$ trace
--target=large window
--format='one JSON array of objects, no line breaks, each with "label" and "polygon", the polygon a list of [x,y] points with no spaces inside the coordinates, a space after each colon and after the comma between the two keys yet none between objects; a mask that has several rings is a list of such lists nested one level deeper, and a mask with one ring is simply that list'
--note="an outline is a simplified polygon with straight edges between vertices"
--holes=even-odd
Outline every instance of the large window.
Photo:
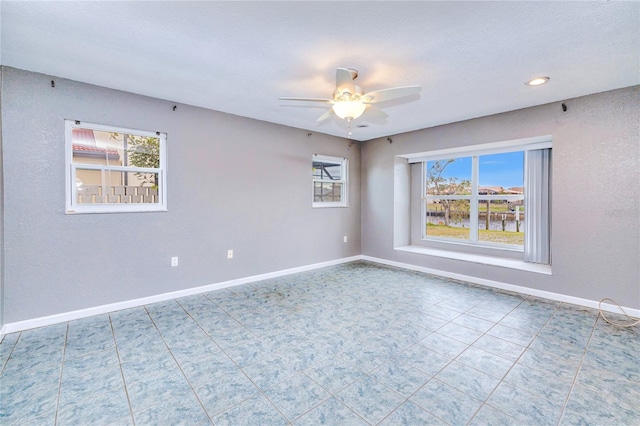
[{"label": "large window", "polygon": [[312,207],[344,207],[348,206],[347,191],[348,176],[347,159],[343,158],[331,157],[314,154],[312,161],[312,194],[313,198]]},{"label": "large window", "polygon": [[166,133],[142,131],[66,120],[66,150],[67,184],[66,209],[67,213],[95,213],[114,212],[159,211],[166,210]]},{"label": "large window", "polygon": [[425,186],[426,190],[425,203],[425,220],[424,237],[463,240],[477,244],[515,246],[521,250],[524,244],[524,193],[524,151],[471,156],[426,161]]},{"label": "large window", "polygon": [[467,150],[459,149],[434,152],[409,161],[422,163],[422,211],[421,232],[423,241],[438,244],[454,243],[491,249],[523,252],[522,259],[528,262],[550,264],[550,182],[551,142],[521,143],[513,142],[472,147]]}]

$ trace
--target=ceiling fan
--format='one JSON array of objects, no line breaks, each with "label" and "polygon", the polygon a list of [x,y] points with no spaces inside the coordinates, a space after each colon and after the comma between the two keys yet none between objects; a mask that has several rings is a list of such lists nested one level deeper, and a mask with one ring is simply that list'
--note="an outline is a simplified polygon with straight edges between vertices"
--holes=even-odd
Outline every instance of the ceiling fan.
[{"label": "ceiling fan", "polygon": [[341,68],[337,68],[336,73],[336,87],[333,93],[332,99],[318,98],[288,97],[279,97],[280,100],[319,102],[331,104],[331,108],[317,119],[317,122],[322,122],[328,119],[334,114],[340,118],[350,122],[366,113],[365,118],[372,122],[384,122],[388,116],[385,112],[373,105],[374,104],[392,100],[420,93],[422,87],[417,85],[391,88],[374,91],[365,94],[359,86],[355,85],[354,81],[358,75],[358,71],[354,69]]}]

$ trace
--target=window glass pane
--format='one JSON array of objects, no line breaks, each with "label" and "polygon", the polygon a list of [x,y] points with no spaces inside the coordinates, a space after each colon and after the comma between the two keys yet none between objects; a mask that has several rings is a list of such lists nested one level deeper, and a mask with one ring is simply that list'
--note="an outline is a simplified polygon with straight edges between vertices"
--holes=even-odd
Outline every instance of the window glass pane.
[{"label": "window glass pane", "polygon": [[124,150],[121,141],[113,140],[109,139],[109,133],[97,131],[89,129],[72,128],[72,149],[73,157],[72,161],[75,163],[104,165],[119,166],[123,165],[123,158]]},{"label": "window glass pane", "polygon": [[520,195],[524,194],[524,151],[485,155],[479,157],[479,185],[478,189],[479,195],[490,195],[503,194]]},{"label": "window glass pane", "polygon": [[150,168],[159,168],[160,146],[160,138],[140,136],[114,132],[109,132],[79,128],[72,128],[72,150],[74,163],[93,164],[111,166],[128,166]]},{"label": "window glass pane", "polygon": [[338,163],[319,161],[313,161],[313,168],[312,170],[314,179],[335,180],[342,180],[342,164]]},{"label": "window glass pane", "polygon": [[518,245],[522,246],[524,243],[524,211],[523,200],[487,200],[478,202],[478,240],[484,242]]},{"label": "window glass pane", "polygon": [[430,237],[439,237],[470,240],[469,226],[470,200],[451,200],[441,199],[439,200],[428,200],[426,206],[426,235]]},{"label": "window glass pane", "polygon": [[158,174],[144,174],[148,182],[142,182],[139,173],[127,172],[120,172],[105,170],[90,170],[77,168],[76,173],[76,180],[75,184],[77,204],[156,204],[160,202],[158,194],[158,185],[152,182],[158,182]]},{"label": "window glass pane", "polygon": [[145,168],[159,168],[160,152],[160,142],[159,138],[153,137],[130,135],[122,135],[124,148],[124,165],[129,166]]},{"label": "window glass pane", "polygon": [[334,183],[314,182],[314,202],[342,202],[342,183]]},{"label": "window glass pane", "polygon": [[427,195],[469,195],[471,192],[471,182],[472,164],[471,157],[462,157],[464,158],[448,159],[431,161],[427,161],[426,180]]}]

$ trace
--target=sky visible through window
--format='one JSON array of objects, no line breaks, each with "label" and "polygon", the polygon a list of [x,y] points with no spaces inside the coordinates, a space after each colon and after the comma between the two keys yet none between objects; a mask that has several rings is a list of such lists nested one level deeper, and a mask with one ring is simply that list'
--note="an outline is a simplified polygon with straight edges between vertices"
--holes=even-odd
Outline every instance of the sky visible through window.
[{"label": "sky visible through window", "polygon": [[[524,187],[524,181],[523,173],[524,167],[524,152],[514,152],[486,155],[479,156],[479,186],[486,187],[500,186],[506,189],[514,187]],[[460,180],[471,180],[471,157],[458,158],[457,160],[447,166],[442,175],[445,178],[454,177]],[[433,161],[428,161],[427,168],[429,169]]]}]

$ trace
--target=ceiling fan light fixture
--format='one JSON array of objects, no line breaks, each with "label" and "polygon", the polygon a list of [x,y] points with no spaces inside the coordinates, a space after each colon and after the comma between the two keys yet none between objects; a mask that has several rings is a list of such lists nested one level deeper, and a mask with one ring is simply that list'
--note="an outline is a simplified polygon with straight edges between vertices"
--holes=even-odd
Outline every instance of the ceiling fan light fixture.
[{"label": "ceiling fan light fixture", "polygon": [[529,86],[538,86],[546,83],[551,79],[548,77],[538,77],[526,82],[525,84]]},{"label": "ceiling fan light fixture", "polygon": [[340,101],[333,104],[332,108],[336,115],[342,119],[355,119],[361,116],[364,112],[366,108],[365,104],[358,100],[353,100],[349,101]]}]

